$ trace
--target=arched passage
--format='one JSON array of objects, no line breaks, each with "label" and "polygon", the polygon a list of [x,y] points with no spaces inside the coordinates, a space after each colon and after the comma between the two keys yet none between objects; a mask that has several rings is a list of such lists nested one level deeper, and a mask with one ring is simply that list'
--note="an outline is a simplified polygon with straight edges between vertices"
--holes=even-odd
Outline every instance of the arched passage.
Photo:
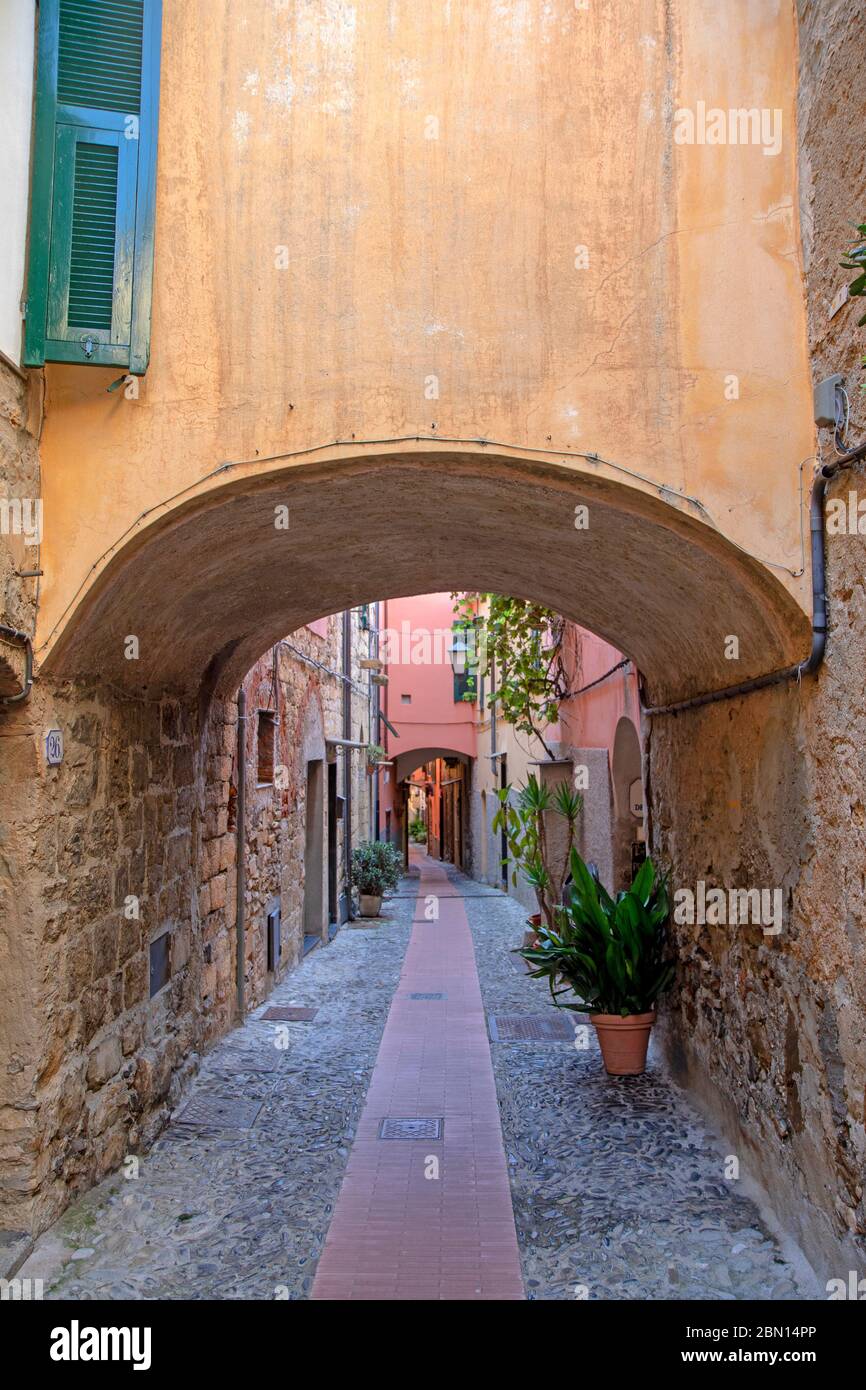
[{"label": "arched passage", "polygon": [[410,779],[423,790],[428,852],[435,858],[442,858],[461,866],[466,862],[468,827],[468,798],[471,774],[471,759],[462,751],[445,747],[419,747],[395,750],[392,781],[384,800],[388,838],[402,846],[407,855],[409,846]]},{"label": "arched passage", "polygon": [[[57,678],[103,678],[127,688],[197,690],[207,674],[220,692],[231,691],[258,655],[279,637],[313,618],[370,600],[440,589],[492,589],[537,599],[603,636],[637,661],[654,700],[682,698],[732,681],[725,641],[732,632],[739,638],[738,679],[797,661],[807,650],[809,623],[794,596],[768,569],[727,540],[683,500],[579,469],[568,460],[515,457],[481,448],[459,452],[427,448],[393,455],[371,454],[232,477],[142,523],[109,553],[51,631],[39,633],[37,651],[45,670]],[[128,636],[137,638],[137,658],[128,660]],[[575,507],[585,507],[585,526],[575,527]]]}]

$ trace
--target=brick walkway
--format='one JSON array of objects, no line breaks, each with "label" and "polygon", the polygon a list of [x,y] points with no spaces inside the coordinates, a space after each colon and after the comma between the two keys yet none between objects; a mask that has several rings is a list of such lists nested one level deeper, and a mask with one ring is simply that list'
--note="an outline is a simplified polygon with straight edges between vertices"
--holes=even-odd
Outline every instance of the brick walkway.
[{"label": "brick walkway", "polygon": [[[522,1299],[524,1293],[491,1058],[472,941],[464,905],[442,868],[418,855],[421,873],[412,934],[313,1288],[314,1299]],[[430,1118],[445,1121],[441,1139],[379,1139],[381,1121],[388,1119]],[[438,920],[428,920],[424,911],[432,898],[438,905]],[[442,994],[443,999],[413,999],[411,994]]]}]

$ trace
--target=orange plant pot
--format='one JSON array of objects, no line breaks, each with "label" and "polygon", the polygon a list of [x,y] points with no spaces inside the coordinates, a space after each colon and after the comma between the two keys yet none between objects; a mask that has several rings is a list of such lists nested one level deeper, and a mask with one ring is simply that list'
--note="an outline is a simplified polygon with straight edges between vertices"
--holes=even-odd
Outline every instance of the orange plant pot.
[{"label": "orange plant pot", "polygon": [[595,1014],[590,1017],[596,1030],[606,1071],[611,1075],[641,1075],[645,1070],[650,1031],[657,1015],[654,1010],[643,1014],[626,1016]]},{"label": "orange plant pot", "polygon": [[528,947],[533,948],[539,944],[538,928],[540,927],[542,919],[541,913],[536,913],[529,917],[526,924],[527,929],[524,933],[523,944],[524,949]]}]

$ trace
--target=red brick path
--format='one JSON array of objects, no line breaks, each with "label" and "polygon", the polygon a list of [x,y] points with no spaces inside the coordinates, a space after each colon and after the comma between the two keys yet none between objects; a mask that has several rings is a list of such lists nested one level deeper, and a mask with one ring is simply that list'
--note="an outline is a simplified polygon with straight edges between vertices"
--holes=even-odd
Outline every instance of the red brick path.
[{"label": "red brick path", "polygon": [[[414,924],[398,987],[392,1002],[371,1083],[312,1290],[313,1299],[359,1300],[522,1299],[524,1294],[490,1053],[471,936],[462,898],[438,897],[439,921],[425,920],[425,897],[457,892],[435,862],[420,856],[421,877]],[[443,1140],[380,1140],[377,1135],[382,1118],[444,1117]],[[443,1001],[411,1001],[411,992],[444,992]],[[439,1178],[424,1177],[431,1155],[439,1159]]]}]

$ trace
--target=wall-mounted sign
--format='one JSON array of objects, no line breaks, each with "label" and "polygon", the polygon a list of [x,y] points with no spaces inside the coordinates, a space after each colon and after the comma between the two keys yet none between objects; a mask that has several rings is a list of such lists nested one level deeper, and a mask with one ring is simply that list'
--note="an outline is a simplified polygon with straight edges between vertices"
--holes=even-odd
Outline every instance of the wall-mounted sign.
[{"label": "wall-mounted sign", "polygon": [[641,778],[637,778],[629,785],[629,806],[631,814],[637,818],[642,819],[644,811],[643,796],[643,787]]},{"label": "wall-mounted sign", "polygon": [[64,751],[62,730],[54,729],[47,732],[45,736],[45,752],[47,764],[52,767],[62,763]]}]

